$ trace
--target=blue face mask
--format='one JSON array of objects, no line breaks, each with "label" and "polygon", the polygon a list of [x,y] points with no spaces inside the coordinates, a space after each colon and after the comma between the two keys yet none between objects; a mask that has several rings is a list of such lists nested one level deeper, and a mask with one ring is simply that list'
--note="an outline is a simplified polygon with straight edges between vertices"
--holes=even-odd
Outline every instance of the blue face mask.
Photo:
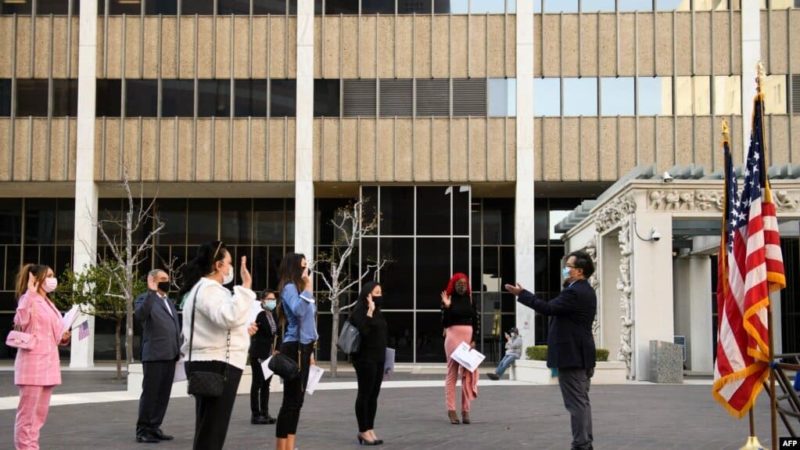
[{"label": "blue face mask", "polygon": [[263,308],[266,310],[272,311],[273,310],[276,308],[276,300],[266,300],[263,304]]},{"label": "blue face mask", "polygon": [[562,270],[562,277],[563,279],[567,279],[570,277],[569,272],[570,272],[570,268],[568,267],[564,267]]}]

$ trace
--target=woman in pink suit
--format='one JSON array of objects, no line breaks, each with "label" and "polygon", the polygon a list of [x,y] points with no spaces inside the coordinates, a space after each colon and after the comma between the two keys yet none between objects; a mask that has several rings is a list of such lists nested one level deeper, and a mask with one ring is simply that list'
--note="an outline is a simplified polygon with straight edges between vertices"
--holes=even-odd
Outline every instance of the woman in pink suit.
[{"label": "woman in pink suit", "polygon": [[15,424],[14,441],[16,450],[39,449],[39,432],[46,420],[49,408],[51,394],[54,386],[61,384],[58,345],[66,345],[70,339],[70,332],[61,333],[62,327],[62,316],[48,296],[57,286],[57,281],[51,268],[45,265],[27,264],[20,271],[17,277],[17,285],[18,305],[14,319],[15,326],[23,332],[33,334],[36,340],[34,347],[28,350],[18,349],[15,361],[15,382],[20,392]]}]

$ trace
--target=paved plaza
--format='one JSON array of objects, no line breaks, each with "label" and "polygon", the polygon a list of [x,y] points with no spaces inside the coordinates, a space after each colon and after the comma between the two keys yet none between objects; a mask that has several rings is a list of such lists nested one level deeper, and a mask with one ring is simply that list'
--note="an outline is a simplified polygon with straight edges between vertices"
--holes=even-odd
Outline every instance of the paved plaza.
[{"label": "paved plaza", "polygon": [[[421,384],[429,387],[390,387],[381,392],[376,430],[386,442],[383,449],[567,449],[570,441],[569,422],[557,386],[520,385],[506,381],[481,380],[479,399],[473,404],[472,425],[450,425],[446,418],[441,381],[434,375],[411,377],[395,384]],[[591,391],[594,419],[595,449],[737,449],[744,443],[747,433],[747,420],[735,421],[712,399],[709,384],[659,385],[637,384],[594,386]],[[193,399],[173,397],[162,429],[175,436],[175,441],[149,445],[135,443],[134,434],[138,403],[134,400],[52,407],[48,421],[43,430],[42,449],[190,449],[194,423]],[[355,393],[352,373],[340,378],[342,389],[323,390],[307,397],[302,413],[297,447],[304,450],[357,448],[355,419],[353,411]],[[227,449],[274,448],[274,426],[249,424],[249,397],[241,394],[237,399],[227,441]],[[65,373],[66,385],[55,392],[65,394],[79,388],[94,391],[113,391],[110,372]],[[14,409],[0,410],[0,449],[12,448]],[[762,395],[757,411],[758,433],[764,445],[769,443],[767,399]],[[13,395],[12,372],[2,372],[2,396]],[[270,413],[276,415],[282,394],[274,393],[270,402]]]}]

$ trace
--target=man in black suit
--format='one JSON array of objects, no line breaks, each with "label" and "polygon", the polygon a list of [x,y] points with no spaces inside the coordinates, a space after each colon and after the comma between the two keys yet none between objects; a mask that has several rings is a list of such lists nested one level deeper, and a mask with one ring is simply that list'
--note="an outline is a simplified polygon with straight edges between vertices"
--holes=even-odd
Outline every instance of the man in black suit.
[{"label": "man in black suit", "polygon": [[181,324],[179,322],[176,308],[167,295],[170,288],[169,276],[163,270],[155,269],[148,274],[148,292],[142,294],[135,301],[135,318],[143,324],[142,344],[143,379],[136,433],[137,442],[156,443],[162,440],[172,440],[172,436],[164,434],[160,428],[169,402],[174,376],[176,362],[179,358]]},{"label": "man in black suit", "polygon": [[515,285],[505,284],[506,290],[518,297],[518,301],[542,314],[552,316],[548,334],[548,346],[547,367],[558,369],[558,380],[565,406],[570,414],[573,439],[571,449],[592,449],[593,438],[592,431],[591,406],[589,396],[590,380],[594,372],[595,362],[595,345],[592,332],[592,324],[596,314],[597,302],[595,292],[587,280],[594,272],[594,265],[589,255],[581,250],[569,254],[562,273],[565,287],[557,297],[547,302],[540,299],[517,283]]}]

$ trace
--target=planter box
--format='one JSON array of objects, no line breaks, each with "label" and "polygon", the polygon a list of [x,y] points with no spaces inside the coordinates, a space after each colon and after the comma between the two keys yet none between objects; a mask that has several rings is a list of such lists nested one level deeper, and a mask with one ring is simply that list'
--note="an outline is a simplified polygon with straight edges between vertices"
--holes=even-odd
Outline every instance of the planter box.
[{"label": "planter box", "polygon": [[[142,388],[143,372],[141,363],[137,363],[128,365],[127,386],[127,392],[137,395],[141,394]],[[251,368],[248,364],[244,370],[238,387],[237,394],[249,394],[252,380]],[[187,381],[182,381],[173,384],[171,393],[171,397],[187,397]],[[270,392],[282,391],[282,380],[276,376],[270,384]]]},{"label": "planter box", "polygon": [[[546,367],[546,361],[532,360],[517,360],[510,368],[510,376],[512,380],[528,382],[535,384],[558,384],[558,378],[552,376],[552,372],[550,368]],[[597,362],[594,375],[592,379],[592,384],[622,384],[626,383],[626,367],[624,362],[612,361],[614,362]]]}]

